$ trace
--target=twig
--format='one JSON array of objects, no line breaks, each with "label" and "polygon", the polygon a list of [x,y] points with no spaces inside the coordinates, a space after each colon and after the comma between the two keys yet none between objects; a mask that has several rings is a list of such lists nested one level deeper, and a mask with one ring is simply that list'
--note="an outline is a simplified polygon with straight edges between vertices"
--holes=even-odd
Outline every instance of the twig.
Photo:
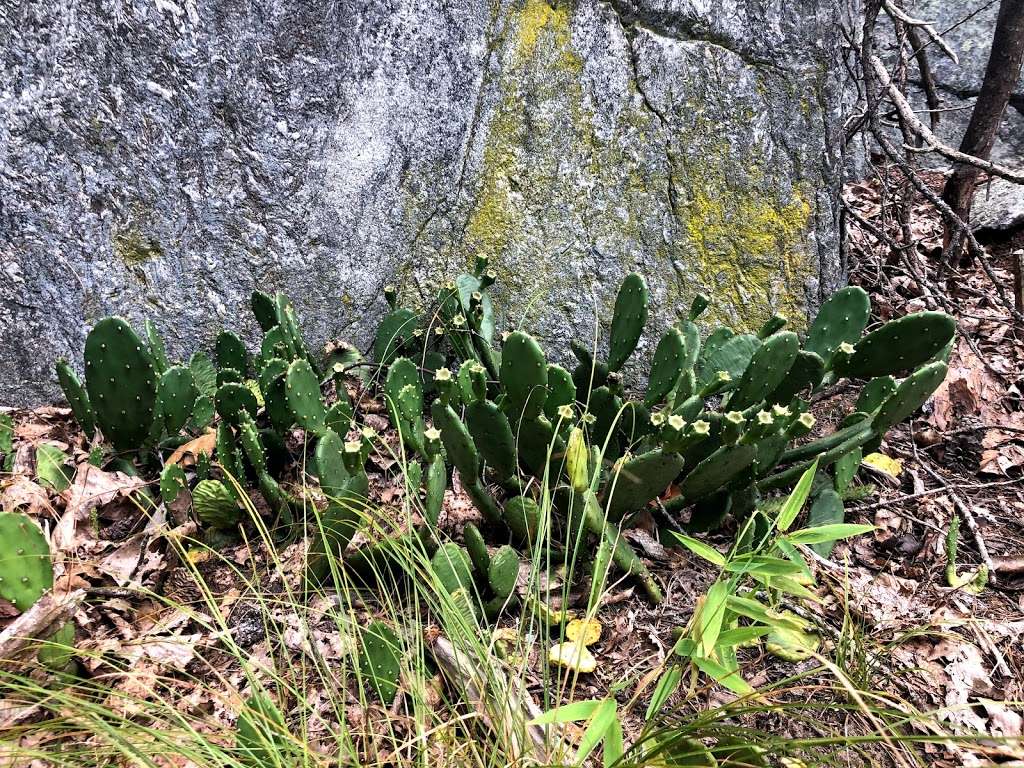
[{"label": "twig", "polygon": [[[959,64],[958,56],[953,50],[934,29],[933,23],[911,17],[902,9],[889,0],[884,0],[884,7],[889,15],[910,27],[923,30],[931,42],[935,43],[955,64]],[[919,43],[912,42],[916,47]]]},{"label": "twig", "polygon": [[1021,484],[1020,480],[1015,479],[1003,481],[997,481],[989,483],[966,485],[947,485],[897,497],[865,505],[853,506],[848,509],[853,512],[866,512],[936,494],[953,490],[960,491],[973,491],[1008,485]]}]

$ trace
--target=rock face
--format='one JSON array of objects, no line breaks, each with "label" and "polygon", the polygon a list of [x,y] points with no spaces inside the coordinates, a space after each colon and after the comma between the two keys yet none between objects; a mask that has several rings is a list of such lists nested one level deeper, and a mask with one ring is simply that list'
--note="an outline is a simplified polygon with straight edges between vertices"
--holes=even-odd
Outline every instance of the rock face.
[{"label": "rock face", "polygon": [[495,295],[507,326],[522,322],[560,350],[571,337],[592,338],[596,316],[606,317],[622,274],[637,268],[649,279],[655,323],[664,325],[698,289],[714,295],[717,316],[751,328],[775,310],[798,319],[841,280],[835,205],[840,161],[831,148],[840,117],[825,105],[839,102],[838,9],[820,0],[613,0],[550,4],[544,0],[362,0],[58,0],[2,5],[0,15],[0,282],[0,405],[30,405],[56,397],[52,363],[60,355],[79,361],[86,331],[104,313],[153,318],[175,357],[209,343],[221,325],[255,338],[247,297],[253,287],[289,292],[312,342],[343,336],[364,348],[385,308],[382,287],[395,282],[407,303],[426,305],[436,285],[487,252],[500,276]]}]

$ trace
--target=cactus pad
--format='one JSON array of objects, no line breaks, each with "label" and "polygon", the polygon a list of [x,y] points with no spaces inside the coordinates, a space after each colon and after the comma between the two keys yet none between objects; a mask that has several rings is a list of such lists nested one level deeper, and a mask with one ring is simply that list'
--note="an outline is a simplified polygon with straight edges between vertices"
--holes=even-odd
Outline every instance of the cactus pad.
[{"label": "cactus pad", "polygon": [[503,544],[490,559],[487,575],[487,580],[491,590],[495,597],[503,601],[507,599],[514,591],[518,577],[520,560],[517,552],[511,547]]},{"label": "cactus pad", "polygon": [[82,428],[87,439],[91,439],[95,431],[95,419],[88,394],[75,373],[66,361],[61,360],[56,363],[56,371],[60,386],[70,406],[76,420]]},{"label": "cactus pad", "polygon": [[250,306],[253,314],[262,331],[266,333],[276,326],[278,321],[277,318],[275,301],[271,296],[259,290],[254,290],[251,295]]},{"label": "cactus pad", "polygon": [[688,502],[697,501],[719,490],[749,467],[756,457],[758,448],[754,445],[738,445],[722,446],[701,462],[686,476],[680,486],[681,498]]},{"label": "cactus pad", "polygon": [[229,382],[223,384],[217,389],[215,403],[218,415],[226,422],[232,424],[237,424],[243,412],[247,412],[251,416],[256,416],[258,406],[255,396],[245,385],[237,382]]},{"label": "cactus pad", "polygon": [[520,419],[534,419],[541,414],[547,395],[547,366],[543,352],[534,338],[524,332],[516,331],[509,335],[503,347],[500,374],[501,385],[508,399],[508,412],[513,423],[518,423]]},{"label": "cactus pad", "polygon": [[302,359],[291,362],[286,377],[285,390],[289,407],[299,425],[305,429],[316,434],[322,433],[326,428],[326,410],[321,396],[319,379],[307,360]]},{"label": "cactus pad", "polygon": [[320,485],[325,495],[329,497],[338,497],[345,489],[350,478],[350,474],[345,466],[343,458],[344,452],[344,439],[332,430],[328,429],[320,438],[315,449],[315,457]]},{"label": "cactus pad", "polygon": [[361,633],[361,644],[358,661],[361,676],[369,682],[385,706],[391,706],[397,693],[400,674],[401,645],[398,635],[392,627],[378,620],[370,623]]},{"label": "cactus pad", "polygon": [[891,376],[881,376],[873,379],[866,384],[860,394],[854,408],[854,412],[873,413],[897,390],[897,384]]},{"label": "cactus pad", "polygon": [[167,369],[160,379],[158,392],[159,410],[164,420],[164,426],[168,434],[175,435],[185,426],[192,414],[195,402],[199,393],[194,383],[193,376],[189,368],[182,366],[174,366]]},{"label": "cactus pad", "polygon": [[919,369],[901,383],[880,408],[874,418],[872,425],[876,432],[881,435],[892,426],[908,418],[927,401],[944,380],[948,369],[944,362],[933,362]]},{"label": "cactus pad", "polygon": [[[826,487],[818,493],[811,506],[808,515],[807,527],[813,527],[843,523],[845,515],[843,501],[837,492]],[[829,557],[836,541],[830,540],[809,545],[815,552],[823,557]]]},{"label": "cactus pad", "polygon": [[146,336],[148,352],[155,366],[156,374],[161,375],[168,369],[169,365],[165,347],[162,339],[155,325],[147,318],[144,323],[144,332]]},{"label": "cactus pad", "polygon": [[794,332],[780,332],[769,337],[757,350],[752,357],[737,386],[729,398],[729,407],[736,410],[741,410],[762,401],[785,380],[796,359],[799,348],[799,340]]},{"label": "cactus pad", "polygon": [[53,574],[49,546],[38,526],[24,514],[0,512],[0,591],[0,596],[9,601],[21,612],[28,610],[53,583]]},{"label": "cactus pad", "polygon": [[814,388],[821,382],[825,372],[824,360],[815,353],[803,350],[799,350],[786,378],[765,398],[768,403],[789,403],[794,397],[808,389]]},{"label": "cactus pad", "polygon": [[189,360],[189,368],[193,376],[194,383],[201,394],[211,397],[215,395],[217,387],[217,371],[212,361],[207,356],[200,352],[195,352]]},{"label": "cactus pad", "polygon": [[423,514],[425,519],[432,529],[436,527],[440,512],[443,505],[445,491],[447,486],[447,473],[443,458],[439,454],[430,459],[424,478],[425,497]]},{"label": "cactus pad", "polygon": [[187,480],[183,469],[178,464],[166,464],[161,472],[159,485],[161,497],[165,504],[169,504],[175,501],[179,495],[187,486]]},{"label": "cactus pad", "polygon": [[636,273],[630,273],[623,281],[617,295],[614,307],[610,333],[608,368],[612,371],[619,371],[634,351],[641,336],[648,317],[648,296],[646,284],[642,276]]},{"label": "cactus pad", "polygon": [[955,334],[956,324],[953,318],[942,312],[920,312],[890,321],[857,342],[852,355],[836,361],[836,371],[842,375],[861,378],[867,378],[895,374],[911,370],[927,362],[946,347]]},{"label": "cactus pad", "polygon": [[755,354],[761,345],[761,341],[751,334],[739,334],[732,336],[718,344],[713,345],[711,336],[705,344],[698,378],[698,382],[702,387],[712,381],[719,371],[726,371],[733,381],[739,382]]},{"label": "cactus pad", "polygon": [[516,469],[515,439],[507,417],[495,404],[487,400],[478,400],[468,405],[465,413],[466,425],[479,454],[495,472],[500,480],[510,478]]},{"label": "cactus pad", "polygon": [[474,480],[479,474],[479,456],[472,439],[464,424],[452,408],[439,402],[432,404],[431,412],[434,424],[441,432],[441,439],[448,457],[458,470],[461,477],[466,481]]},{"label": "cactus pad", "polygon": [[679,454],[664,452],[658,448],[617,465],[608,481],[609,495],[605,503],[608,518],[613,521],[619,521],[625,513],[641,509],[665,490],[675,479],[683,468],[684,460]]},{"label": "cactus pad", "polygon": [[548,392],[544,406],[544,414],[550,421],[557,421],[559,408],[564,405],[571,405],[575,402],[576,394],[576,388],[570,373],[557,364],[548,364],[547,369],[547,386]]},{"label": "cactus pad", "polygon": [[861,336],[870,316],[870,301],[866,292],[861,287],[851,286],[838,291],[824,302],[809,330],[804,347],[807,351],[817,354],[825,363],[829,364],[837,348],[843,343],[855,344]]},{"label": "cactus pad", "polygon": [[683,372],[686,355],[686,344],[682,333],[675,328],[670,328],[663,336],[659,342],[652,359],[647,390],[644,400],[644,404],[650,407],[662,401],[675,386]]},{"label": "cactus pad", "polygon": [[473,566],[482,579],[486,580],[491,560],[483,536],[475,524],[467,523],[463,529],[463,539],[466,551]]},{"label": "cactus pad", "polygon": [[431,560],[431,566],[434,573],[445,590],[450,594],[461,588],[468,590],[473,589],[472,565],[469,557],[464,549],[453,542],[447,542],[438,548]]},{"label": "cactus pad", "polygon": [[243,344],[237,335],[227,330],[222,330],[215,339],[215,355],[218,368],[229,368],[234,369],[244,375],[248,367],[248,354]]},{"label": "cactus pad", "polygon": [[238,716],[236,746],[243,765],[258,766],[269,766],[284,758],[289,738],[282,714],[274,703],[265,695],[257,693],[248,698]]},{"label": "cactus pad", "polygon": [[401,354],[414,338],[414,332],[418,323],[418,316],[406,308],[398,308],[390,312],[384,317],[377,330],[371,353],[375,362],[386,365]]},{"label": "cactus pad", "polygon": [[119,450],[137,449],[149,436],[156,410],[157,394],[157,377],[154,364],[142,342],[128,324],[120,318],[108,317],[98,322],[86,338],[85,355],[86,387],[96,419],[105,437]]},{"label": "cactus pad", "polygon": [[540,523],[540,510],[537,504],[532,498],[524,496],[517,496],[507,501],[504,506],[502,516],[509,528],[517,539],[524,542],[531,543],[537,540]]},{"label": "cactus pad", "polygon": [[238,524],[242,516],[241,511],[230,489],[223,482],[207,479],[199,481],[192,492],[193,507],[197,516],[202,523],[218,528],[231,528]]}]

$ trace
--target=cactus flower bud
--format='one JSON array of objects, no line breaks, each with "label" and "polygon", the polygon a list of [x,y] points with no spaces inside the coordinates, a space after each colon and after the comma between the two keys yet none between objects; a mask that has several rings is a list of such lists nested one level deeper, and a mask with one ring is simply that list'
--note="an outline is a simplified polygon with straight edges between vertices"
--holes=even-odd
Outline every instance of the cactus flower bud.
[{"label": "cactus flower bud", "polygon": [[594,414],[587,412],[582,418],[583,422],[588,425],[592,425],[592,424],[596,423],[596,417]]},{"label": "cactus flower bud", "polygon": [[424,432],[424,439],[430,442],[434,442],[440,439],[442,433],[438,429],[434,427],[429,427]]},{"label": "cactus flower bud", "polygon": [[757,418],[758,424],[765,426],[769,426],[773,423],[774,419],[771,413],[765,410],[762,410],[757,413]]},{"label": "cactus flower bud", "polygon": [[674,414],[668,418],[668,426],[677,431],[681,431],[686,425],[686,421],[679,414]]},{"label": "cactus flower bud", "polygon": [[565,404],[558,407],[557,414],[560,419],[566,420],[570,420],[574,417],[574,412],[572,406],[567,404]]},{"label": "cactus flower bud", "polygon": [[660,427],[666,420],[665,414],[659,411],[651,414],[650,420],[652,425],[656,427]]},{"label": "cactus flower bud", "polygon": [[855,351],[855,346],[847,342],[843,342],[838,346],[838,351],[845,355],[852,355]]},{"label": "cactus flower bud", "polygon": [[434,371],[434,378],[435,382],[442,381],[452,381],[452,374],[450,370],[446,367],[440,367]]},{"label": "cactus flower bud", "polygon": [[466,326],[467,322],[466,318],[463,314],[459,313],[454,316],[452,320],[453,325],[460,328]]},{"label": "cactus flower bud", "polygon": [[697,420],[692,425],[692,429],[695,434],[705,436],[710,433],[710,423],[704,420]]},{"label": "cactus flower bud", "polygon": [[571,486],[577,493],[584,493],[589,487],[588,454],[583,431],[577,427],[571,430],[567,443],[566,454],[566,466]]}]

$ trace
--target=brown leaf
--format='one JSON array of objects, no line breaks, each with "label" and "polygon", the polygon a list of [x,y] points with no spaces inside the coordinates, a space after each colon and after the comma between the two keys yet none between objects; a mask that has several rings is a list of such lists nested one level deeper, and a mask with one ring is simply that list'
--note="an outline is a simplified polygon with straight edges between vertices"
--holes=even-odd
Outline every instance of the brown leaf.
[{"label": "brown leaf", "polygon": [[216,443],[216,432],[211,428],[202,435],[178,447],[167,460],[167,464],[180,464],[186,467],[194,464],[199,455],[203,453],[212,457]]}]

